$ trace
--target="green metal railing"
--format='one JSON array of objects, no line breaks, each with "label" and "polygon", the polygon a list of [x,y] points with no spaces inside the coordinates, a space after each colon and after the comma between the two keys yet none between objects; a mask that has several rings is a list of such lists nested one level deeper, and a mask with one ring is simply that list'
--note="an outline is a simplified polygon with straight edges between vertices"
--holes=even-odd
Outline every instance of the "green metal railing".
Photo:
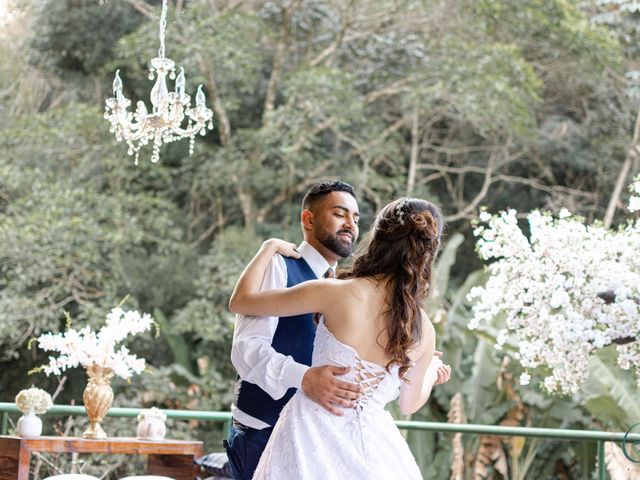
[{"label": "green metal railing", "polygon": [[[531,437],[575,441],[597,441],[598,480],[606,480],[606,475],[604,453],[604,441],[620,443],[624,446],[630,444],[640,444],[640,433],[623,432],[609,432],[603,431],[518,427],[495,426],[472,424],[459,424],[432,422],[410,421],[395,421],[399,429],[454,433],[503,436],[510,437]],[[162,410],[168,418],[180,420],[199,420],[217,422],[223,422],[225,431],[231,426],[231,413],[225,412],[174,410]],[[46,415],[65,415],[86,416],[86,412],[83,406],[73,406],[57,405],[49,409]],[[0,434],[7,435],[9,413],[20,413],[14,403],[0,402],[0,410],[2,414],[0,422]],[[141,412],[140,408],[114,408],[110,409],[107,415],[114,417],[135,417]]]}]

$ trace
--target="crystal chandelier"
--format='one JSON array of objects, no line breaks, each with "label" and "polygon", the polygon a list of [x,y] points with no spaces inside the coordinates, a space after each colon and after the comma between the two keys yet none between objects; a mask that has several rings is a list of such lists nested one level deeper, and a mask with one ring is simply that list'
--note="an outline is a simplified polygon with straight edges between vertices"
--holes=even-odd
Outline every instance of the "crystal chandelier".
[{"label": "crystal chandelier", "polygon": [[[153,142],[151,162],[156,163],[159,159],[159,154],[161,143],[169,143],[186,137],[190,138],[189,155],[193,153],[196,133],[205,136],[206,128],[212,129],[212,110],[205,106],[205,97],[200,84],[197,89],[195,108],[190,107],[191,97],[185,93],[185,75],[182,67],[176,79],[175,64],[171,59],[165,57],[165,48],[164,41],[166,24],[167,0],[163,0],[160,24],[160,46],[157,57],[151,60],[149,79],[152,80],[157,77],[150,95],[152,113],[148,112],[144,102],[138,100],[135,114],[127,111],[132,102],[122,94],[122,82],[117,69],[113,85],[114,97],[107,99],[104,116],[110,123],[110,132],[114,133],[118,142],[124,140],[128,146],[128,155],[135,155],[135,164],[138,165],[139,150],[149,142]],[[175,79],[175,92],[168,92],[166,80],[167,74],[171,80]],[[187,128],[181,127],[187,116]]]}]

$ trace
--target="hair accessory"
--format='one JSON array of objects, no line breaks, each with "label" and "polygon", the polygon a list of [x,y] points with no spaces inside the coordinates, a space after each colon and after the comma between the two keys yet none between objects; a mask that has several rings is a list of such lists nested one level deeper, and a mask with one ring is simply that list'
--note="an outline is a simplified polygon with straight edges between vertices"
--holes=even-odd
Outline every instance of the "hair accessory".
[{"label": "hair accessory", "polygon": [[397,217],[400,224],[403,225],[405,224],[404,218],[405,212],[402,211],[403,207],[408,203],[408,199],[403,199],[403,200],[399,202],[395,208],[395,212]]}]

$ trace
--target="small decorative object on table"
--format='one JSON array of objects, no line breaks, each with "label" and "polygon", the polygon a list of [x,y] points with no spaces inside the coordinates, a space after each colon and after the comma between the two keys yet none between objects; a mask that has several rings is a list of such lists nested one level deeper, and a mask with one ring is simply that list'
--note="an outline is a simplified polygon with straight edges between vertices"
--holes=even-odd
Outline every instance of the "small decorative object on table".
[{"label": "small decorative object on table", "polygon": [[165,425],[166,415],[160,409],[153,407],[150,409],[146,409],[141,411],[137,418],[139,422],[137,430],[137,437],[140,439],[155,440],[162,440],[166,433],[166,429]]},{"label": "small decorative object on table", "polygon": [[89,326],[79,330],[69,328],[63,333],[54,334],[48,333],[37,338],[39,348],[46,351],[57,351],[61,355],[57,358],[50,357],[50,362],[41,368],[48,375],[52,373],[58,375],[64,370],[81,365],[86,369],[89,379],[88,384],[83,394],[83,400],[91,425],[83,434],[83,438],[96,439],[108,438],[100,423],[106,415],[113,402],[113,393],[110,382],[114,374],[127,380],[135,373],[140,374],[145,369],[145,360],[129,353],[128,347],[122,346],[116,351],[116,345],[130,335],[134,335],[149,330],[154,322],[149,314],[141,314],[136,311],[125,311],[117,306],[107,315],[106,324],[96,334]]},{"label": "small decorative object on table", "polygon": [[16,406],[24,414],[18,421],[16,431],[19,436],[26,437],[37,437],[41,435],[42,431],[42,420],[35,414],[43,414],[53,405],[51,397],[47,392],[39,388],[31,387],[31,388],[20,391],[15,399]]}]

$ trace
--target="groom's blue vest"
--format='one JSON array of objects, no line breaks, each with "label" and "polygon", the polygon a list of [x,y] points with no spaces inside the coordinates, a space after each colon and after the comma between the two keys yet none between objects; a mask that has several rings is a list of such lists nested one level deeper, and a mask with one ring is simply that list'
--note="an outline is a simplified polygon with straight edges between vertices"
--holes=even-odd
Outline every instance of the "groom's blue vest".
[{"label": "groom's blue vest", "polygon": [[[272,342],[272,347],[278,352],[284,355],[290,355],[296,362],[307,365],[311,365],[313,345],[316,329],[312,313],[287,317],[280,317]],[[294,394],[296,389],[291,387],[282,398],[275,400],[257,385],[242,380],[238,377],[235,387],[235,405],[245,413],[274,426],[282,409]],[[295,259],[288,257],[284,257],[287,273],[287,287],[291,287],[303,282],[318,278],[304,259]]]}]

